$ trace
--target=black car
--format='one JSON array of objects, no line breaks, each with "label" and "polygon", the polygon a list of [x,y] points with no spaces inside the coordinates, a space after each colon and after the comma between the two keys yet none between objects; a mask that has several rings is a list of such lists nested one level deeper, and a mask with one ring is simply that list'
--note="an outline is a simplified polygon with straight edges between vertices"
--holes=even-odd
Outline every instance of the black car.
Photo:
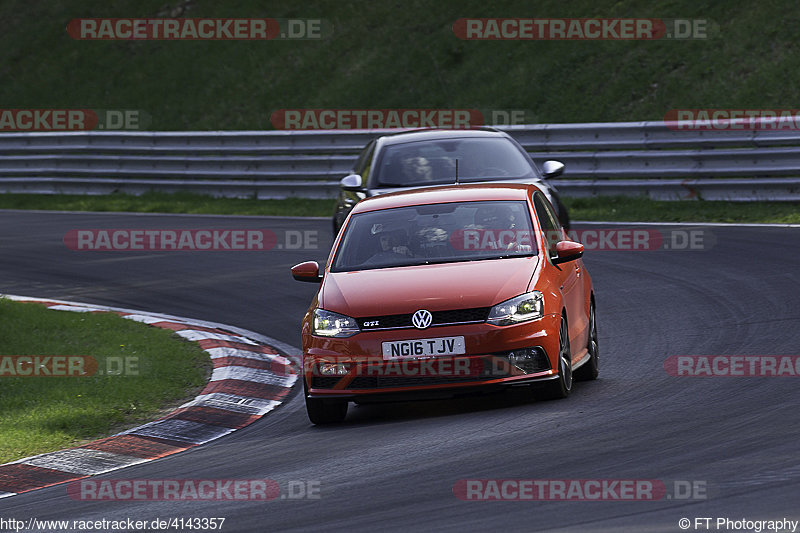
[{"label": "black car", "polygon": [[468,183],[494,181],[529,183],[537,185],[553,205],[564,228],[569,230],[569,216],[554,187],[544,180],[563,174],[564,165],[557,161],[545,161],[541,171],[521,146],[507,133],[488,127],[462,130],[418,130],[389,134],[375,138],[362,150],[351,173],[341,180],[336,212],[333,217],[333,232],[337,233],[354,205],[364,198],[405,189],[452,183]]}]

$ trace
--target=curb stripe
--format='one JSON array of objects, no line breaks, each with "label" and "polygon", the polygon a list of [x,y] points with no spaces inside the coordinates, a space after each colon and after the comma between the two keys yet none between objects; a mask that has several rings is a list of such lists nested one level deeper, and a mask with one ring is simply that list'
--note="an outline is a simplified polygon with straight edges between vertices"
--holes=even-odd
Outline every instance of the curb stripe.
[{"label": "curb stripe", "polygon": [[279,376],[271,371],[248,367],[240,366],[225,366],[213,369],[210,382],[229,380],[233,380],[250,381],[270,385],[275,385],[283,387],[290,387],[296,379],[296,375]]},{"label": "curb stripe", "polygon": [[258,352],[251,350],[246,350],[229,347],[209,347],[204,350],[209,353],[212,360],[217,358],[232,357],[245,359],[260,360],[268,359],[269,360],[284,360],[288,365],[291,362],[280,356],[262,352]]},{"label": "curb stripe", "polygon": [[288,378],[296,380],[299,373],[294,364],[284,364],[276,360],[268,361],[248,358],[230,357],[224,357],[220,358],[212,359],[214,369],[229,366],[234,366],[257,369],[270,372],[277,376]]},{"label": "curb stripe", "polygon": [[181,408],[175,411],[170,417],[176,419],[201,422],[223,427],[227,427],[237,429],[244,427],[257,420],[261,416],[241,413],[232,413],[226,410],[212,407],[202,406],[192,406],[185,408]]},{"label": "curb stripe", "polygon": [[268,400],[281,400],[290,391],[286,387],[232,379],[212,382],[204,389],[203,393],[208,394],[218,392],[231,393],[239,395],[255,397]]},{"label": "curb stripe", "polygon": [[[156,317],[134,313],[130,314],[119,313],[121,317],[131,320],[143,323],[150,325],[162,322],[167,322],[161,317]],[[169,321],[176,324],[181,323],[188,326],[188,324],[176,321]]]},{"label": "curb stripe", "polygon": [[48,309],[64,311],[81,312],[86,313],[96,311],[90,308],[78,306],[68,305],[54,304],[56,305],[48,305]]},{"label": "curb stripe", "polygon": [[239,342],[244,344],[255,345],[255,343],[244,337],[236,336],[223,333],[215,333],[194,329],[184,329],[174,332],[178,335],[190,341],[207,340],[219,340],[235,342]]},{"label": "curb stripe", "polygon": [[75,448],[42,454],[0,465],[0,498],[115,470],[177,453],[219,438],[254,422],[280,405],[298,378],[297,366],[290,358],[282,356],[270,344],[274,342],[286,353],[300,353],[296,349],[259,334],[231,326],[167,315],[153,314],[140,311],[79,303],[0,294],[14,301],[42,304],[53,310],[80,312],[111,312],[127,319],[170,330],[182,338],[198,343],[209,355],[213,364],[212,376],[201,393],[162,418],[112,436],[97,440]]},{"label": "curb stripe", "polygon": [[270,411],[281,403],[276,401],[222,393],[212,393],[208,394],[202,394],[198,396],[193,400],[180,407],[203,406],[223,408],[230,411],[234,411],[242,413],[263,415]]},{"label": "curb stripe", "polygon": [[51,469],[22,464],[12,463],[1,466],[0,470],[0,486],[15,493],[20,493],[77,479],[81,477],[74,474]]},{"label": "curb stripe", "polygon": [[118,454],[122,452],[126,455],[150,460],[173,454],[191,447],[185,444],[173,443],[156,439],[134,435],[118,435],[90,443],[82,447],[101,451],[105,451]]},{"label": "curb stripe", "polygon": [[151,324],[152,325],[164,329],[168,329],[174,331],[190,330],[213,333],[220,335],[230,335],[230,332],[218,329],[219,328],[213,328],[196,325],[191,325],[179,322],[165,321],[159,321]]},{"label": "curb stripe", "polygon": [[[235,366],[258,369],[265,370],[269,370],[276,366],[282,368],[282,365],[276,365],[271,361],[265,361],[262,359],[225,356],[223,357],[212,358],[212,361],[214,368],[220,368],[228,366]],[[282,375],[295,374],[290,369]]]},{"label": "curb stripe", "polygon": [[125,434],[130,434],[144,436],[149,436],[198,445],[205,443],[231,433],[234,429],[221,427],[194,421],[170,419],[165,419],[146,424],[128,432]]},{"label": "curb stripe", "polygon": [[255,346],[238,342],[234,342],[216,339],[201,339],[196,342],[205,350],[213,348],[229,348],[239,350],[265,354],[279,356],[276,351],[269,346],[265,345]]},{"label": "curb stripe", "polygon": [[41,455],[27,460],[19,464],[41,467],[81,475],[96,475],[146,461],[146,459],[86,448],[75,448]]}]

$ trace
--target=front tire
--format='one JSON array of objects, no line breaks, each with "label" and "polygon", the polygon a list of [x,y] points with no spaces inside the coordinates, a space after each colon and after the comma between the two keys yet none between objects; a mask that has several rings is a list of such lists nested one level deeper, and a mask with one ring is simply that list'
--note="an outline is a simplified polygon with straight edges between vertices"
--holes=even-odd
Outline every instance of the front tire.
[{"label": "front tire", "polygon": [[583,381],[588,381],[597,379],[599,372],[599,362],[598,364],[599,354],[595,309],[595,305],[592,300],[590,307],[588,351],[590,358],[588,362],[575,371],[574,375],[576,380]]},{"label": "front tire", "polygon": [[307,388],[304,382],[304,389],[306,389],[305,403],[308,417],[311,422],[316,425],[323,425],[339,423],[345,419],[348,408],[348,402],[344,400],[317,398],[310,398],[307,394]]},{"label": "front tire", "polygon": [[539,386],[535,392],[535,397],[540,400],[549,400],[562,399],[568,397],[572,389],[573,381],[569,336],[566,319],[562,315],[559,335],[558,378],[545,383]]}]

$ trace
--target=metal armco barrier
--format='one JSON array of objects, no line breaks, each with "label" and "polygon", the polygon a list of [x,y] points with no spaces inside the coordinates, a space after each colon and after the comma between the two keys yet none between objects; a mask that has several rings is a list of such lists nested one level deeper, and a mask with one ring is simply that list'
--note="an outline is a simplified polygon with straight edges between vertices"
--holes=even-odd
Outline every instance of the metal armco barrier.
[{"label": "metal armco barrier", "polygon": [[[361,148],[371,139],[390,130],[329,131],[142,132],[0,133],[0,192],[95,194],[187,191],[224,197],[281,198],[292,196],[310,198],[330,198],[336,195],[339,179],[348,172]],[[800,131],[772,130],[694,131],[669,129],[664,122],[628,122],[620,123],[545,124],[498,127],[515,137],[538,164],[552,158],[566,163],[565,174],[553,182],[565,196],[644,195],[658,199],[800,200]]]}]

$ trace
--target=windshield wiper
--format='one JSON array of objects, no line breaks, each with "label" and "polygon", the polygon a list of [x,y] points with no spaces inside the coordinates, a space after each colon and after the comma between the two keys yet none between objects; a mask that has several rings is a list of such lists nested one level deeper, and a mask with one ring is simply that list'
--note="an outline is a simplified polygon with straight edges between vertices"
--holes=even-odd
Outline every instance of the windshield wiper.
[{"label": "windshield wiper", "polygon": [[537,255],[533,253],[527,253],[523,254],[509,254],[497,256],[485,256],[470,258],[455,258],[431,260],[421,263],[417,263],[420,265],[424,264],[426,265],[450,263],[470,262],[486,260],[491,260],[522,257],[529,257]]}]

